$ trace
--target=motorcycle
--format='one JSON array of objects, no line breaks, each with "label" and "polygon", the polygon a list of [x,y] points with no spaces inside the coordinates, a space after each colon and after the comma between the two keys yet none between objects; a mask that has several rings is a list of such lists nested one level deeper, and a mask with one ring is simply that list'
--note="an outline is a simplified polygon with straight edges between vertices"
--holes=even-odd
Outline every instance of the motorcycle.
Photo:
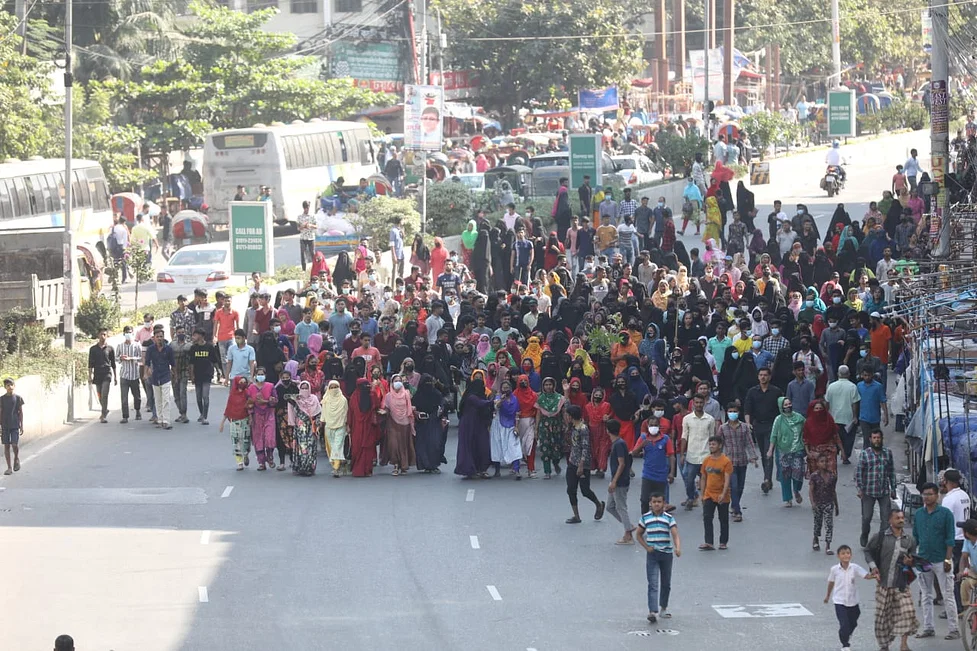
[{"label": "motorcycle", "polygon": [[825,174],[821,181],[820,185],[821,189],[827,191],[829,198],[840,192],[844,185],[840,168],[836,166],[828,166]]}]

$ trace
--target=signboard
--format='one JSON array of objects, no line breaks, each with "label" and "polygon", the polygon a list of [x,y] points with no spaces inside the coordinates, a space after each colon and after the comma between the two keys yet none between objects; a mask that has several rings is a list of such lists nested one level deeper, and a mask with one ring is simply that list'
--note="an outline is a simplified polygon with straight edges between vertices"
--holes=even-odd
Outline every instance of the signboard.
[{"label": "signboard", "polygon": [[446,99],[457,99],[469,97],[480,85],[480,75],[479,71],[473,70],[460,70],[450,71],[443,72],[443,80],[441,73],[437,71],[432,71],[429,76],[429,80],[432,85],[441,86],[444,88]]},{"label": "signboard", "polygon": [[[688,54],[688,63],[687,72],[693,83],[693,102],[703,102],[705,98],[705,50],[690,50]],[[713,100],[721,100],[724,94],[723,53],[722,48],[714,48],[709,50],[709,97]],[[734,60],[733,72],[734,78],[738,78],[739,72]]]},{"label": "signboard", "polygon": [[570,188],[577,188],[583,185],[583,176],[590,176],[590,185],[595,188],[601,185],[602,181],[601,174],[601,134],[570,134],[569,139],[570,163]]},{"label": "signboard", "polygon": [[404,120],[404,139],[406,148],[427,151],[440,151],[442,146],[443,116],[443,88],[439,86],[425,85],[405,85]]},{"label": "signboard", "polygon": [[930,87],[931,117],[931,135],[934,137],[947,137],[949,124],[949,97],[947,84],[947,80],[932,80]]},{"label": "signboard", "polygon": [[921,31],[922,37],[921,41],[923,52],[930,52],[932,48],[932,19],[930,9],[927,8],[921,11]]},{"label": "signboard", "polygon": [[827,95],[827,120],[828,134],[829,138],[854,136],[856,132],[856,98],[854,90],[842,89],[838,90],[828,90]]},{"label": "signboard", "polygon": [[761,185],[770,183],[770,162],[751,162],[750,167],[750,185]]},{"label": "signboard", "polygon": [[346,41],[337,41],[331,45],[331,67],[333,75],[337,77],[349,77],[358,81],[378,81],[397,82],[401,81],[400,48],[396,44],[380,43],[354,43]]},{"label": "signboard", "polygon": [[578,91],[578,103],[580,110],[594,110],[598,111],[617,110],[619,107],[619,101],[618,88],[613,85],[603,89],[583,90]]},{"label": "signboard", "polygon": [[271,201],[247,202],[233,202],[229,204],[229,237],[231,274],[249,274],[256,271],[266,275],[274,272],[274,239],[272,205]]}]

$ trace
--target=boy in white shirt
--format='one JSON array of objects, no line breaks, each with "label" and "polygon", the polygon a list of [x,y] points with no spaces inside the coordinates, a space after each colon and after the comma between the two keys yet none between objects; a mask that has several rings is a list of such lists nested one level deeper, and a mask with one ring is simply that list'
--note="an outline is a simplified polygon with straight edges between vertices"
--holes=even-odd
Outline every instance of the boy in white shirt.
[{"label": "boy in white shirt", "polygon": [[839,637],[844,651],[850,649],[850,639],[856,627],[860,614],[858,589],[856,583],[856,579],[874,579],[867,570],[857,564],[851,563],[852,551],[848,545],[841,545],[837,550],[837,556],[840,562],[832,567],[829,572],[827,591],[824,601],[826,605],[831,597],[835,607],[836,616],[839,622]]}]

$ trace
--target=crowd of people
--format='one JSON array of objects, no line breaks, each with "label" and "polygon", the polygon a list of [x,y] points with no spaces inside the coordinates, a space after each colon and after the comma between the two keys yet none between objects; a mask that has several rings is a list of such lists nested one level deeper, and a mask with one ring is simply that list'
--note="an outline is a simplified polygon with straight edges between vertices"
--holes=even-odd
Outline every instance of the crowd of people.
[{"label": "crowd of people", "polygon": [[[134,394],[136,419],[140,418],[139,387],[147,388],[153,419],[160,428],[188,422],[186,387],[195,384],[200,423],[208,424],[209,385],[216,377],[231,389],[219,428],[228,428],[238,471],[248,466],[253,447],[258,468],[313,475],[322,451],[334,476],[368,477],[389,465],[392,475],[439,474],[447,461],[449,413],[458,415],[454,473],[465,479],[551,479],[565,473],[571,524],[580,524],[579,494],[593,504],[595,520],[608,513],[621,523],[620,545],[640,544],[648,550],[649,620],[667,615],[672,556],[682,552],[673,511],[703,509],[702,552],[729,549],[735,523],[744,522],[744,489],[750,465],[761,471],[764,496],[779,482],[783,508],[812,504],[812,549],[833,556],[833,517],[839,514],[838,464],[854,464],[861,515],[861,542],[877,579],[876,633],[881,647],[916,630],[915,610],[902,594],[891,559],[914,553],[941,567],[944,553],[959,572],[968,515],[954,507],[942,534],[917,517],[912,538],[893,504],[896,488],[894,461],[881,432],[888,425],[887,390],[908,365],[910,328],[898,314],[899,290],[925,255],[928,217],[905,185],[894,183],[859,223],[839,203],[823,235],[803,204],[789,217],[777,201],[768,217],[768,238],[755,223],[758,208],[742,183],[733,202],[727,171],[719,164],[702,192],[707,219],[703,252],[687,249],[676,233],[671,206],[625,195],[620,202],[591,188],[580,189],[580,212],[573,210],[565,183],[552,209],[555,229],[545,237],[541,217],[517,215],[511,205],[494,226],[479,212],[462,235],[459,255],[437,237],[432,251],[411,248],[409,271],[396,269],[391,283],[380,283],[366,238],[352,254],[341,253],[332,269],[318,256],[304,287],[270,296],[257,275],[243,321],[221,294],[212,307],[202,291],[170,316],[170,339],[151,316],[114,351],[102,336],[90,355],[91,379],[101,395],[105,422],[109,385],[119,361],[125,423],[129,417],[127,394]],[[849,584],[851,548],[841,547],[834,592],[845,646],[857,620]],[[949,612],[955,597],[950,570],[923,582],[924,637],[933,633],[932,606],[938,587]],[[389,239],[395,265],[406,259],[402,226],[393,223]],[[638,514],[627,505],[631,482],[640,482]],[[951,496],[961,477],[949,470],[944,485]],[[695,192],[706,183],[702,168],[688,180]],[[591,487],[591,478],[608,479],[605,497]],[[953,615],[947,637],[959,635]],[[871,537],[876,507],[881,525]]]}]

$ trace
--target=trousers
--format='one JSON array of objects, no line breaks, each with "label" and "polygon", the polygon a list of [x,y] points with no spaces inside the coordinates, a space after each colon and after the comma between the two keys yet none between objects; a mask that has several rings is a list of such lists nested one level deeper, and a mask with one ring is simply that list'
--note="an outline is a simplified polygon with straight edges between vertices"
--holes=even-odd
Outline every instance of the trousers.
[{"label": "trousers", "polygon": [[174,379],[171,383],[173,399],[180,417],[185,417],[188,409],[188,398],[187,394],[188,386],[186,377],[179,379]]},{"label": "trousers", "polygon": [[852,606],[847,606],[840,604],[835,604],[835,610],[839,625],[839,639],[843,647],[850,647],[850,639],[857,625],[860,614],[860,609],[858,605]]},{"label": "trousers", "polygon": [[194,382],[196,401],[200,417],[204,420],[207,420],[209,412],[210,400],[210,390],[212,385],[211,381],[206,381],[202,382]]},{"label": "trousers", "polygon": [[770,482],[773,475],[773,457],[768,455],[772,427],[772,423],[765,423],[753,422],[753,431],[754,441],[760,451],[764,476],[764,481]]},{"label": "trousers", "polygon": [[129,403],[128,399],[130,392],[133,399],[133,405],[136,413],[140,413],[141,403],[140,379],[129,380],[121,377],[119,381],[121,392],[121,406],[123,419],[128,419],[130,414],[129,409]]},{"label": "trousers", "polygon": [[712,545],[714,542],[714,524],[713,519],[716,512],[718,509],[720,528],[720,544],[724,544],[728,543],[729,535],[729,502],[724,502],[718,503],[710,499],[703,499],[704,538],[705,544]]},{"label": "trousers", "polygon": [[934,617],[935,584],[939,585],[943,594],[945,611],[950,632],[958,631],[957,609],[954,594],[954,576],[952,572],[945,571],[942,561],[932,562],[932,570],[928,572],[919,572],[923,620],[923,630],[935,630]]},{"label": "trousers", "polygon": [[891,501],[888,495],[877,497],[865,495],[861,498],[861,537],[863,541],[867,539],[870,534],[872,517],[874,512],[875,504],[878,503],[880,518],[880,528],[883,529],[888,525],[889,515],[891,511]]},{"label": "trousers", "polygon": [[161,385],[152,384],[157,417],[159,422],[163,424],[169,424],[172,420],[171,416],[173,397],[172,384],[168,382]]},{"label": "trousers", "polygon": [[834,505],[830,503],[818,504],[813,505],[814,527],[814,536],[815,540],[820,539],[822,527],[822,523],[825,531],[825,537],[826,545],[830,546],[833,536],[833,523]]},{"label": "trousers", "polygon": [[590,487],[590,470],[585,471],[582,476],[578,477],[575,466],[568,466],[566,474],[567,492],[571,506],[577,507],[578,501],[578,487],[581,494],[596,505],[601,503]]},{"label": "trousers", "polygon": [[663,610],[667,609],[670,595],[673,554],[653,550],[646,555],[646,573],[648,585],[648,607],[649,613],[659,613],[659,607]]},{"label": "trousers", "polygon": [[606,503],[606,511],[623,525],[626,534],[631,532],[634,528],[630,520],[628,512],[627,499],[630,486],[617,486],[614,491],[609,493]]},{"label": "trousers", "polygon": [[745,487],[745,479],[748,466],[734,466],[731,480],[732,512],[735,514],[741,514],[741,500]]},{"label": "trousers", "polygon": [[108,378],[100,379],[96,378],[93,383],[100,405],[101,413],[101,417],[105,418],[109,412],[108,406],[108,402],[110,394],[111,382],[112,382],[111,377],[106,377]]},{"label": "trousers", "polygon": [[701,469],[701,464],[693,464],[687,461],[686,461],[684,469],[684,479],[688,501],[693,501],[696,496],[695,480],[699,476]]},{"label": "trousers", "polygon": [[300,247],[300,258],[302,269],[305,272],[307,263],[311,264],[312,263],[314,256],[315,239],[299,239]]}]

